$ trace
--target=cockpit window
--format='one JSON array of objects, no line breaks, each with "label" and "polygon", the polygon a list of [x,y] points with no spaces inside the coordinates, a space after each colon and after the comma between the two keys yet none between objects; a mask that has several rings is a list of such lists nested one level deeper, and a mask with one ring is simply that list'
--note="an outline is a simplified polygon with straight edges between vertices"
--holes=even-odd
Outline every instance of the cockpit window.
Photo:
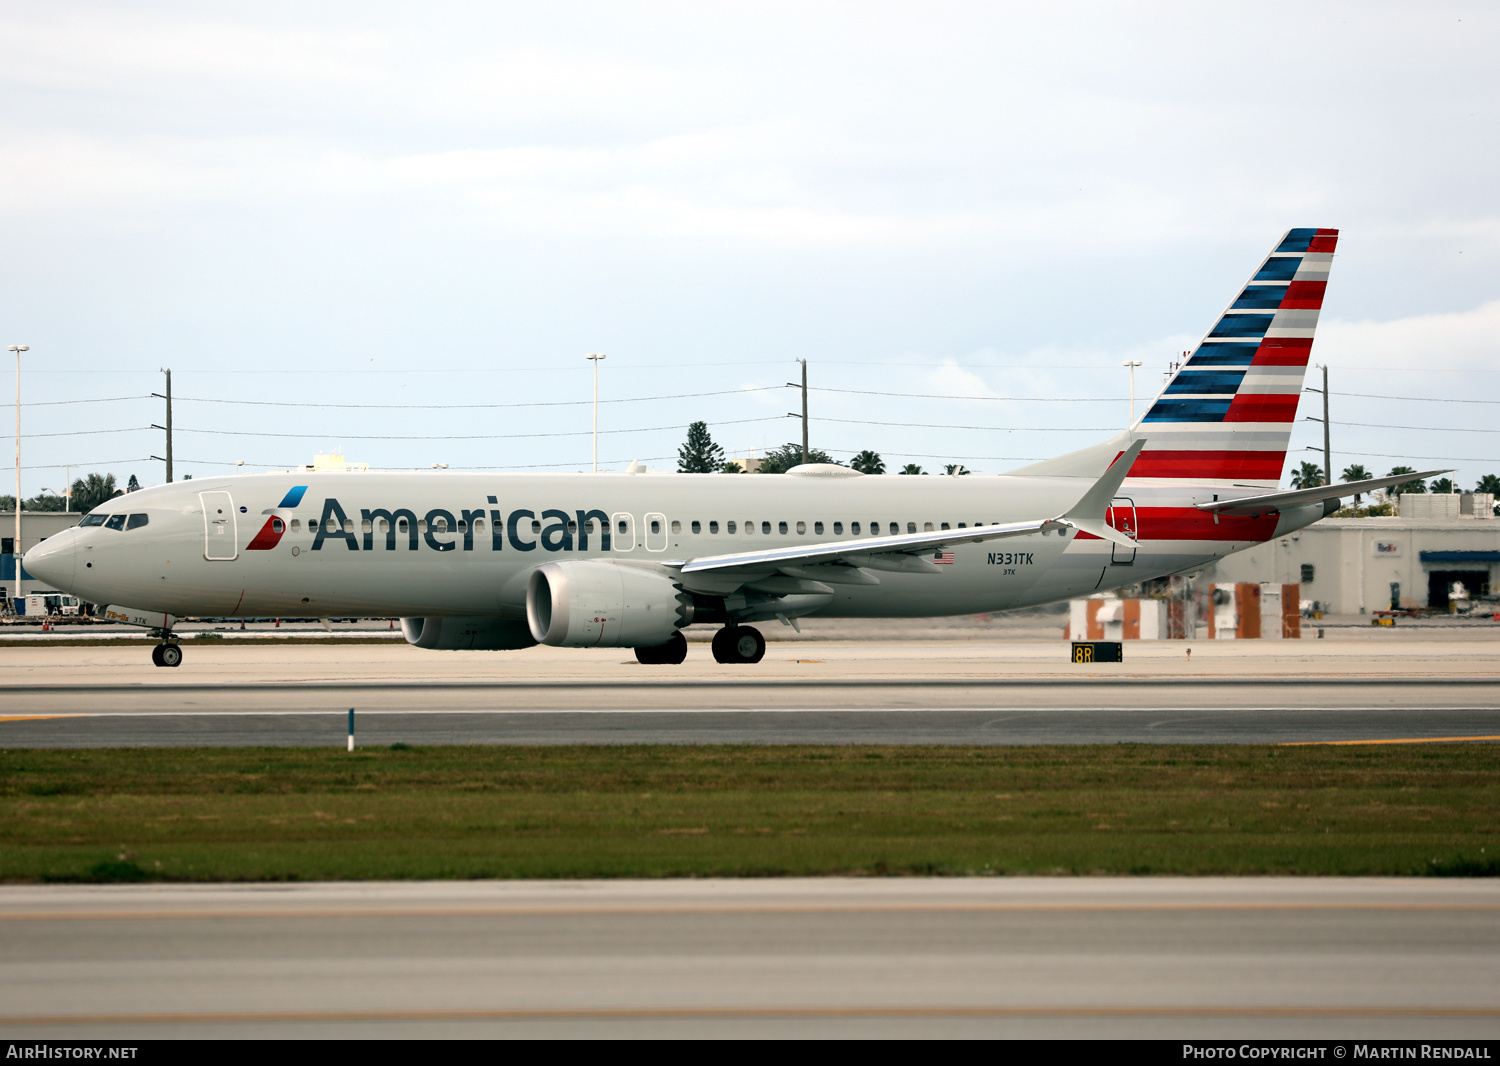
[{"label": "cockpit window", "polygon": [[149,521],[149,515],[141,513],[129,515],[125,529],[130,530],[146,526]]},{"label": "cockpit window", "polygon": [[107,516],[103,514],[89,514],[83,518],[80,523],[80,527],[86,527],[99,526],[105,523]]},{"label": "cockpit window", "polygon": [[109,517],[105,524],[105,528],[118,531],[123,529],[127,518],[126,514],[116,514]]}]

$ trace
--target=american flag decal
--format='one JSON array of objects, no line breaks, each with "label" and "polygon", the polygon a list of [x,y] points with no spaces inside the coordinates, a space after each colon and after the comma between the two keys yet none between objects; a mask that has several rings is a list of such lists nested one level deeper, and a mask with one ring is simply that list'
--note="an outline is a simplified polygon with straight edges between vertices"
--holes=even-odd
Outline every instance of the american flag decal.
[{"label": "american flag decal", "polygon": [[954,553],[938,551],[934,556],[932,562],[941,565],[950,565],[954,563]]}]

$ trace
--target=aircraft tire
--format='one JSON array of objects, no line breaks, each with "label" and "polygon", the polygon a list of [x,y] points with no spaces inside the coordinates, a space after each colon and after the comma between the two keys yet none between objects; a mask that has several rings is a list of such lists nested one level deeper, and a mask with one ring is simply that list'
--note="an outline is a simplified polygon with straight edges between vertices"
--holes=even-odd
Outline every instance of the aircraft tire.
[{"label": "aircraft tire", "polygon": [[161,656],[161,652],[163,645],[157,645],[152,648],[151,655],[151,659],[154,665],[158,667],[164,666]]},{"label": "aircraft tire", "polygon": [[759,662],[764,657],[766,645],[762,635],[756,628],[745,626],[734,626],[721,629],[713,638],[712,647],[715,661],[726,664],[749,664]]},{"label": "aircraft tire", "polygon": [[683,663],[687,656],[687,641],[681,632],[676,632],[665,644],[652,647],[639,647],[634,649],[637,661],[646,665],[675,665]]},{"label": "aircraft tire", "polygon": [[180,665],[183,655],[181,648],[175,644],[163,644],[158,647],[160,661],[159,665],[167,667],[176,667]]}]

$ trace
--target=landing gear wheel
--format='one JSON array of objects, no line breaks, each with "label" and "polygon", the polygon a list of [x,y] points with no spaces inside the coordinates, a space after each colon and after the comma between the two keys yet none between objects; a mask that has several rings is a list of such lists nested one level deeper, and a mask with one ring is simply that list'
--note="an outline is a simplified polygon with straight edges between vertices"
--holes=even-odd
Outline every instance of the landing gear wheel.
[{"label": "landing gear wheel", "polygon": [[162,667],[176,667],[180,665],[183,655],[181,648],[177,644],[165,643],[154,647],[152,654],[153,664]]},{"label": "landing gear wheel", "polygon": [[759,662],[764,657],[766,645],[762,635],[756,628],[745,626],[735,626],[722,629],[713,637],[712,649],[715,660],[720,663],[729,664],[747,664]]},{"label": "landing gear wheel", "polygon": [[154,666],[161,667],[164,665],[162,661],[161,654],[163,645],[157,645],[152,648],[151,655],[151,659]]},{"label": "landing gear wheel", "polygon": [[634,650],[638,662],[648,665],[675,665],[683,663],[687,656],[687,641],[681,632],[677,632],[664,644],[652,647],[639,647]]}]

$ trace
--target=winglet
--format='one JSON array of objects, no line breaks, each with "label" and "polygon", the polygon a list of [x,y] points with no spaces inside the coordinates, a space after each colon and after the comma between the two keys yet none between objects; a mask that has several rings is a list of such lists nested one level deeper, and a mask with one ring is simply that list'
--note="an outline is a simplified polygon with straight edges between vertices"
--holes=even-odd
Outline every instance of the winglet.
[{"label": "winglet", "polygon": [[1137,547],[1136,542],[1110,527],[1105,520],[1107,511],[1146,442],[1144,438],[1136,441],[1121,453],[1106,471],[1066,514],[1057,520],[1101,539],[1132,548]]}]

